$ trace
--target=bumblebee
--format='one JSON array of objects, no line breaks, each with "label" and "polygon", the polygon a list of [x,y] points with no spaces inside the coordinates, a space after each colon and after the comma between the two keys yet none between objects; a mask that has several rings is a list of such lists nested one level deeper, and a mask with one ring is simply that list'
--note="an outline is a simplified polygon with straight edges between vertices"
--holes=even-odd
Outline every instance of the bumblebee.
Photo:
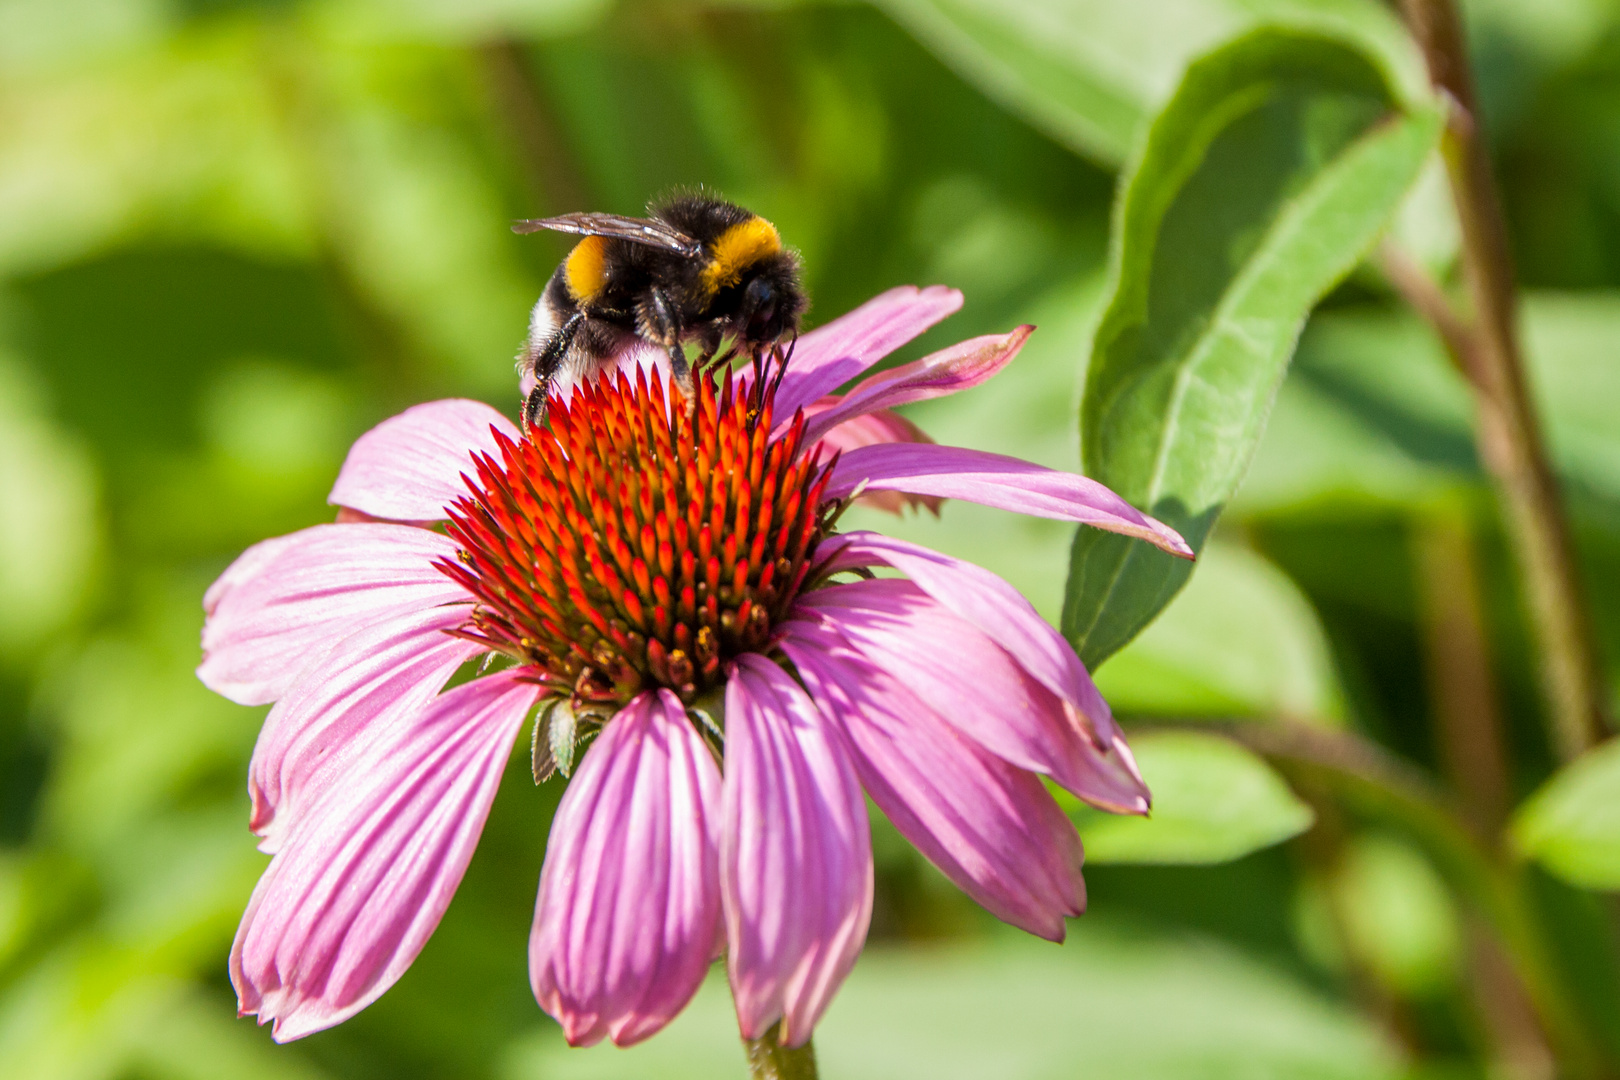
[{"label": "bumblebee", "polygon": [[524,419],[531,425],[543,422],[548,391],[561,379],[576,380],[594,373],[638,338],[663,348],[670,358],[674,381],[689,392],[692,378],[683,346],[692,342],[711,356],[729,335],[740,352],[756,355],[761,348],[796,333],[807,302],[801,283],[798,256],[784,246],[773,224],[739,206],[702,194],[681,194],[652,205],[646,219],[598,213],[578,213],[516,222],[513,231],[524,234],[550,229],[584,236],[553,274],[531,314],[529,332],[518,366],[532,371],[537,383],[525,402]]}]

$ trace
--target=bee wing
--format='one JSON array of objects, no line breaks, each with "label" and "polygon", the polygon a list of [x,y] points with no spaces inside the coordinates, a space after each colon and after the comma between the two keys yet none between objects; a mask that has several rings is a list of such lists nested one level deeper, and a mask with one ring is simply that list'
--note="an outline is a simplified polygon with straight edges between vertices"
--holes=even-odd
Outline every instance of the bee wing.
[{"label": "bee wing", "polygon": [[583,235],[597,235],[617,238],[677,252],[686,256],[695,256],[703,250],[701,242],[674,229],[662,221],[601,213],[575,213],[550,218],[521,220],[514,223],[513,231],[520,234],[534,233],[543,229]]}]

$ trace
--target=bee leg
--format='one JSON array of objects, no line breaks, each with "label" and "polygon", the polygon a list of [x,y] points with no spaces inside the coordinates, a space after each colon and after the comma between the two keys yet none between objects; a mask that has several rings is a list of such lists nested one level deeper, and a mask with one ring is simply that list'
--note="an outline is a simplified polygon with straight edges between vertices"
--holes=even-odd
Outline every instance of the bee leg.
[{"label": "bee leg", "polygon": [[525,427],[543,426],[546,419],[547,396],[564,359],[585,319],[583,312],[575,312],[546,342],[533,359],[532,366],[537,382],[525,401],[523,416]]},{"label": "bee leg", "polygon": [[544,427],[547,419],[547,384],[538,381],[525,400],[523,411],[523,422],[525,429]]},{"label": "bee leg", "polygon": [[662,289],[653,289],[651,296],[650,322],[656,338],[664,347],[670,359],[672,381],[681,391],[687,400],[689,410],[695,406],[692,373],[681,342],[683,327],[674,304]]}]

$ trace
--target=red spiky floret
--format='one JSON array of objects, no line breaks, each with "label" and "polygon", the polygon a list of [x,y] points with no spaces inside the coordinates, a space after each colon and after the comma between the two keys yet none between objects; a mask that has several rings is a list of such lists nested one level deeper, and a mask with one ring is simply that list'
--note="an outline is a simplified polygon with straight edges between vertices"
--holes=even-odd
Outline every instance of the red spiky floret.
[{"label": "red spiky floret", "polygon": [[695,402],[671,405],[659,374],[616,375],[576,389],[572,402],[551,401],[549,429],[531,430],[516,442],[496,431],[500,460],[480,453],[465,497],[450,511],[449,534],[460,546],[459,561],[436,564],[478,598],[474,614],[459,633],[544,671],[582,701],[623,703],[647,686],[667,686],[689,703],[720,680],[725,659],[768,647],[773,625],[783,617],[804,580],[825,525],[820,505],[831,467],[801,453],[805,424],[799,412],[782,436],[771,438],[775,380],[761,376],[745,383],[711,368],[694,375]]}]

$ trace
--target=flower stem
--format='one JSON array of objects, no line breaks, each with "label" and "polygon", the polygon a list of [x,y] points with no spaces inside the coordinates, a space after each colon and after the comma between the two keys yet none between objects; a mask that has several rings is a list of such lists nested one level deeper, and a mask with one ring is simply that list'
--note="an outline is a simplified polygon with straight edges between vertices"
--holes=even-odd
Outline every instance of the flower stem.
[{"label": "flower stem", "polygon": [[818,1075],[813,1044],[809,1041],[796,1048],[783,1047],[779,1041],[779,1025],[775,1025],[760,1038],[744,1041],[750,1068],[750,1076],[755,1080],[816,1080]]},{"label": "flower stem", "polygon": [[1494,836],[1500,830],[1511,804],[1508,765],[1499,697],[1493,672],[1476,549],[1468,514],[1460,507],[1441,504],[1413,516],[1412,545],[1422,634],[1440,761],[1469,821],[1480,836]]},{"label": "flower stem", "polygon": [[1465,338],[1458,339],[1454,327],[1440,327],[1475,391],[1481,456],[1499,490],[1541,654],[1543,683],[1554,746],[1563,759],[1573,758],[1602,738],[1606,730],[1601,672],[1566,519],[1527,385],[1516,325],[1516,289],[1502,211],[1482,133],[1461,23],[1453,0],[1401,0],[1406,19],[1424,55],[1434,88],[1451,101],[1451,117],[1443,149],[1462,234],[1463,257],[1474,316]]}]

